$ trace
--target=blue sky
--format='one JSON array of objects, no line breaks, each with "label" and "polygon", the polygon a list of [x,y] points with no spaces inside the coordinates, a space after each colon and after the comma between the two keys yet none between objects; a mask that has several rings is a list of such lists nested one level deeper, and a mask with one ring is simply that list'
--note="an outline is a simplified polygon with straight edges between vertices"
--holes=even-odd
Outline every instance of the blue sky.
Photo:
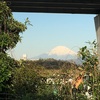
[{"label": "blue sky", "polygon": [[48,52],[52,49],[57,46],[65,46],[71,49],[76,52],[83,46],[85,46],[87,41],[92,41],[96,39],[96,35],[94,21],[94,17],[97,15],[89,15],[81,14],[83,15],[77,14],[61,14],[43,13],[13,13],[14,18],[19,21],[22,22],[24,22],[27,17],[28,17],[30,21],[33,26],[28,26],[28,28],[25,32],[20,34],[22,37],[22,42],[17,44],[16,48],[11,51],[10,51],[13,55],[14,58],[19,59],[21,58],[23,54],[27,54],[28,58],[31,58],[44,53]]}]

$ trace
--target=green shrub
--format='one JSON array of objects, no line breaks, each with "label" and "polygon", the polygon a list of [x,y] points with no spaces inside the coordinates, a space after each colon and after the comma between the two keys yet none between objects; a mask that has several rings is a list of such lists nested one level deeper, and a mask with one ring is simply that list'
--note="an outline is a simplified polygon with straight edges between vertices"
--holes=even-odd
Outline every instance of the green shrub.
[{"label": "green shrub", "polygon": [[39,78],[38,74],[34,71],[35,70],[31,68],[31,69],[27,67],[23,67],[25,66],[19,68],[15,68],[14,72],[13,73],[13,78],[12,82],[13,86],[13,90],[16,95],[18,95],[18,97],[22,98],[26,98],[24,97],[28,98],[28,94],[29,96],[31,94],[36,95],[37,91],[37,89],[39,82]]},{"label": "green shrub", "polygon": [[13,59],[10,57],[6,55],[8,54],[0,53],[0,58],[1,56],[0,61],[0,91],[3,91],[4,88],[8,88],[11,82],[12,72],[13,68],[17,66],[17,62]]}]

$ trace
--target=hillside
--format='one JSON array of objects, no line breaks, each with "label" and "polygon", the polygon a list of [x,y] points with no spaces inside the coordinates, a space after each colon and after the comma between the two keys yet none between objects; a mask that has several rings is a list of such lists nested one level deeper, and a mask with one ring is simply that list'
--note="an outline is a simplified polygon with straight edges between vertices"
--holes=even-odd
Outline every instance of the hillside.
[{"label": "hillside", "polygon": [[34,70],[42,76],[45,77],[53,76],[54,74],[57,75],[64,75],[64,74],[69,77],[73,76],[71,77],[73,77],[77,76],[80,72],[80,69],[78,68],[82,67],[75,64],[76,63],[71,63],[67,61],[58,60],[52,59],[44,59],[46,60],[42,59],[38,59],[40,60],[33,61],[29,60],[28,62],[28,60],[23,62],[26,68],[27,66],[30,70],[30,68],[36,69]]}]

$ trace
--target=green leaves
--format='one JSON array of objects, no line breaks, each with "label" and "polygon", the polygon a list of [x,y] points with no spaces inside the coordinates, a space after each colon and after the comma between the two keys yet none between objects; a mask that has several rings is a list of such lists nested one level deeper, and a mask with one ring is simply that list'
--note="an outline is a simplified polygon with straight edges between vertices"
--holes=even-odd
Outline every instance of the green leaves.
[{"label": "green leaves", "polygon": [[4,1],[0,2],[0,52],[5,52],[10,49],[14,48],[19,41],[21,41],[21,38],[19,34],[21,31],[21,33],[25,31],[27,28],[25,24],[17,21],[14,19],[12,13],[10,9],[6,4],[6,2],[2,2]]},{"label": "green leaves", "polygon": [[88,77],[89,77],[87,81],[86,79],[86,83],[83,84],[87,85],[91,87],[91,91],[89,91],[92,95],[93,100],[99,100],[100,98],[99,94],[100,94],[99,90],[100,92],[100,84],[99,86],[100,80],[100,71],[98,69],[98,63],[99,65],[98,60],[97,49],[97,45],[96,41],[92,41],[94,42],[87,42],[89,45],[89,47],[85,46],[81,48],[80,49],[79,54],[82,59],[83,61],[84,59],[83,67],[84,65],[84,69]]},{"label": "green leaves", "polygon": [[1,56],[0,61],[0,89],[3,90],[1,89],[5,87],[6,88],[7,88],[7,84],[5,84],[8,80],[9,82],[10,77],[11,79],[12,72],[12,68],[16,66],[17,65],[15,61],[13,61],[15,60],[10,57],[6,55],[8,54],[0,53],[0,58]]},{"label": "green leaves", "polygon": [[5,91],[5,87],[8,91],[11,84],[12,72],[13,72],[12,69],[16,67],[17,66],[18,66],[15,60],[8,56],[6,52],[8,50],[14,48],[19,41],[21,41],[20,33],[24,32],[27,28],[25,24],[20,22],[19,22],[13,18],[13,15],[10,8],[7,6],[6,2],[4,2],[3,0],[1,1],[0,2],[0,92],[4,92]]},{"label": "green leaves", "polygon": [[91,71],[91,68],[95,66],[96,65],[97,67],[98,62],[97,64],[98,60],[97,57],[98,59],[97,52],[97,45],[96,41],[92,41],[94,42],[86,42],[91,46],[89,47],[85,46],[81,48],[80,48],[79,52],[79,56],[83,59],[81,60],[84,60],[84,64],[83,62],[84,65],[89,67]]}]

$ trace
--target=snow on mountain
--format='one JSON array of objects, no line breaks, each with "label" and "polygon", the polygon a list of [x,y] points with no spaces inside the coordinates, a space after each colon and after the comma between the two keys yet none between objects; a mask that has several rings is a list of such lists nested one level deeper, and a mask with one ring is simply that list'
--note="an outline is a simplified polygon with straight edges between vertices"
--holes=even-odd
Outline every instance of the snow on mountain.
[{"label": "snow on mountain", "polygon": [[64,46],[58,46],[54,48],[47,54],[50,55],[59,55],[57,56],[64,55],[70,55],[68,54],[72,55],[76,55],[76,53],[68,48]]},{"label": "snow on mountain", "polygon": [[72,62],[72,61],[76,63],[77,64],[82,64],[81,60],[77,55],[77,53],[68,48],[64,46],[58,46],[56,47],[51,50],[50,51],[49,53],[45,53],[35,57],[32,59],[38,59],[43,58],[41,59],[53,58],[57,60],[67,60]]}]

